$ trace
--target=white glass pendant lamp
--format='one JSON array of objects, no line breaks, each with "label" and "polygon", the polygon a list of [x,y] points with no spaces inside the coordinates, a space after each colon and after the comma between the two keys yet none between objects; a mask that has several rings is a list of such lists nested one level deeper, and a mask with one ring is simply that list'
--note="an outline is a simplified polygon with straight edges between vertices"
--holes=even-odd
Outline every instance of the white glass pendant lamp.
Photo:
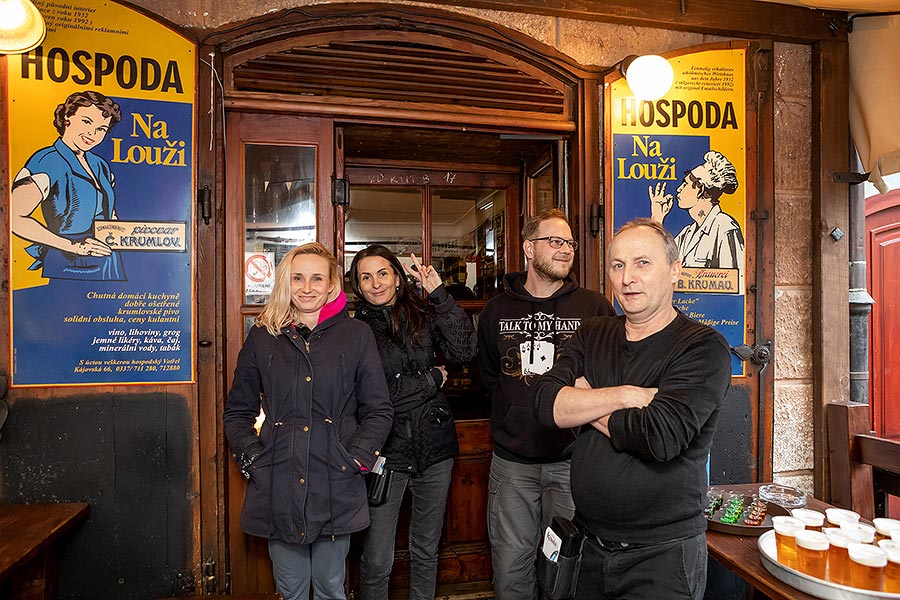
[{"label": "white glass pendant lamp", "polygon": [[44,40],[46,33],[46,26],[44,20],[35,5],[29,0],[0,0],[0,54],[10,54],[27,52],[39,46]]},{"label": "white glass pendant lamp", "polygon": [[634,57],[629,57],[622,61],[622,70],[629,87],[634,95],[638,100],[654,101],[664,96],[671,88],[674,81],[674,71],[668,60],[658,55],[645,55]]}]

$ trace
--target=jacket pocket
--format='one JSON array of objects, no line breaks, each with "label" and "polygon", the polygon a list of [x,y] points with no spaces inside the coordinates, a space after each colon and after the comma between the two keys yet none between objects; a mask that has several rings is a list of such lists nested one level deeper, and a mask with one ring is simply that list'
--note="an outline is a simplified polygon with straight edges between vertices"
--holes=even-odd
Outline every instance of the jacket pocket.
[{"label": "jacket pocket", "polygon": [[272,465],[270,460],[255,462],[250,469],[250,478],[248,482],[241,513],[241,527],[243,531],[256,535],[267,534],[271,529],[272,508],[271,501]]},{"label": "jacket pocket", "polygon": [[351,468],[358,471],[359,469],[354,458],[350,453],[344,446],[343,444],[338,441],[335,444],[335,448],[338,455],[342,462],[346,463],[347,468]]},{"label": "jacket pocket", "polygon": [[339,418],[336,423],[331,419],[325,419],[326,425],[331,426],[330,443],[335,454],[335,458],[340,460],[338,467],[344,466],[348,470],[355,472],[359,472],[359,467],[356,463],[355,459],[344,444],[345,440],[349,441],[356,430],[356,421],[354,416]]}]

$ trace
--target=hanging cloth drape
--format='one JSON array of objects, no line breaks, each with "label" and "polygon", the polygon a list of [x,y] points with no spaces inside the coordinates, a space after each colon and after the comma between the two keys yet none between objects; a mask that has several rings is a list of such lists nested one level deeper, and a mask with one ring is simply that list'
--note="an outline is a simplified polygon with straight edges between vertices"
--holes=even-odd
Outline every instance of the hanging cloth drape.
[{"label": "hanging cloth drape", "polygon": [[900,15],[854,18],[852,31],[849,35],[850,84],[850,122],[852,138],[865,170],[870,172],[869,180],[884,194],[889,190],[882,177],[900,172],[900,75]]}]

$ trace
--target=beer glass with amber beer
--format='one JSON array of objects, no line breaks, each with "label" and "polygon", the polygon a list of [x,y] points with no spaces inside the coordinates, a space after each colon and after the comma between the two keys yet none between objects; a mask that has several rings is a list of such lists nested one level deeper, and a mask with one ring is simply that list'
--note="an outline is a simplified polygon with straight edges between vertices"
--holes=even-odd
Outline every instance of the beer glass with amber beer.
[{"label": "beer glass with amber beer", "polygon": [[856,523],[859,521],[860,515],[854,511],[838,508],[827,508],[825,511],[829,526],[834,527],[840,527],[842,522],[849,521]]},{"label": "beer glass with amber beer", "polygon": [[826,576],[826,570],[829,545],[829,540],[825,533],[818,531],[805,529],[797,532],[795,538],[799,570],[804,574],[824,580]]},{"label": "beer glass with amber beer", "polygon": [[877,543],[881,549],[885,551],[888,561],[885,567],[884,576],[884,591],[891,593],[900,593],[900,543],[889,540],[882,540]]},{"label": "beer glass with amber beer", "polygon": [[848,548],[850,560],[850,574],[851,586],[862,589],[876,591],[883,591],[884,572],[887,561],[886,553],[879,547],[869,544],[853,543]]},{"label": "beer glass with amber beer", "polygon": [[851,531],[857,533],[861,539],[861,543],[867,544],[871,544],[875,543],[876,531],[875,527],[864,523],[852,523],[844,520],[840,525],[840,529]]},{"label": "beer glass with amber beer", "polygon": [[893,531],[900,531],[900,520],[885,518],[876,518],[872,520],[876,530],[876,542],[883,539],[890,539]]},{"label": "beer glass with amber beer", "polygon": [[793,517],[779,515],[772,517],[773,527],[775,529],[777,561],[788,568],[798,569],[797,556],[797,550],[795,537],[797,532],[804,530],[805,526],[802,521]]},{"label": "beer glass with amber beer", "polygon": [[858,535],[850,531],[844,530],[840,528],[827,528],[823,530],[827,536],[829,541],[828,560],[827,570],[828,576],[828,580],[841,585],[850,585],[850,570],[848,548],[850,544],[857,543],[861,541]]},{"label": "beer glass with amber beer", "polygon": [[804,522],[806,528],[822,532],[825,520],[825,514],[814,510],[803,508],[791,509],[791,516]]}]

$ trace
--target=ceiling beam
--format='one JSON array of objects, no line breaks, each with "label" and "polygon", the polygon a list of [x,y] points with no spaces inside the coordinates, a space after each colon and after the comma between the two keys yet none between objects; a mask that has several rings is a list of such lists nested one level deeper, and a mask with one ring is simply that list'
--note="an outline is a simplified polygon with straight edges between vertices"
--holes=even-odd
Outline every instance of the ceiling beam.
[{"label": "ceiling beam", "polygon": [[794,43],[812,43],[825,40],[847,41],[847,13],[790,6],[755,0],[734,0],[724,3],[718,0],[573,0],[431,0],[434,5],[456,6],[545,15],[556,17],[599,21],[645,27],[652,27],[726,36],[759,37]]}]

